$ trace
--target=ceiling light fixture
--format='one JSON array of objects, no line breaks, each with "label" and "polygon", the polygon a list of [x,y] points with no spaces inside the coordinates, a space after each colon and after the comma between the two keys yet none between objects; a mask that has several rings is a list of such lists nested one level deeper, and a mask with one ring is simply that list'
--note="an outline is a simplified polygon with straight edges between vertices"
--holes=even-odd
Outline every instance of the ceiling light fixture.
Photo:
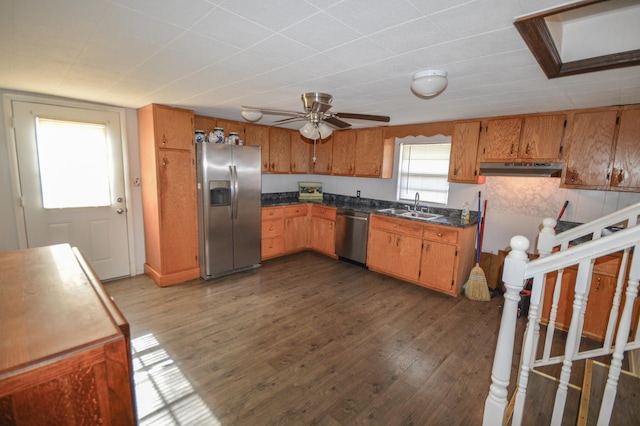
[{"label": "ceiling light fixture", "polygon": [[411,84],[411,89],[413,93],[420,97],[428,98],[437,96],[444,91],[448,84],[447,75],[447,71],[437,70],[426,70],[424,71],[416,72],[413,76],[413,80]]},{"label": "ceiling light fixture", "polygon": [[317,123],[311,122],[307,122],[299,131],[303,137],[313,140],[320,139],[325,139],[329,137],[332,133],[333,129],[323,122]]},{"label": "ceiling light fixture", "polygon": [[242,108],[241,110],[241,114],[244,119],[250,122],[255,122],[261,119],[263,115],[261,111],[257,110]]}]

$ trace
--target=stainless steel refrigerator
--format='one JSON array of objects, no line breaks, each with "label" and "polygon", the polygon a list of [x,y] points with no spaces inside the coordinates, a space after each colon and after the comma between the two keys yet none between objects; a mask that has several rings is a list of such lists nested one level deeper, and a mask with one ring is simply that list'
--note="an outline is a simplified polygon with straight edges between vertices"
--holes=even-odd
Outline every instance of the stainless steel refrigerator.
[{"label": "stainless steel refrigerator", "polygon": [[196,146],[197,160],[198,217],[199,223],[199,256],[201,276],[205,280],[260,266],[261,258],[261,148],[253,146],[241,146],[224,144],[198,143]]}]

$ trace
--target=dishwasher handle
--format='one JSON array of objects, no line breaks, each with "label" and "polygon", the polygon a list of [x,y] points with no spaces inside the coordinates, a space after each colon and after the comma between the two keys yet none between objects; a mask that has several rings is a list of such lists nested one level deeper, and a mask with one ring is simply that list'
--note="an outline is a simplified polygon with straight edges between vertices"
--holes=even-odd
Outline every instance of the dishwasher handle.
[{"label": "dishwasher handle", "polygon": [[344,218],[359,220],[364,221],[368,221],[368,217],[364,217],[352,215],[346,214],[339,214],[336,216],[341,217],[346,217]]}]

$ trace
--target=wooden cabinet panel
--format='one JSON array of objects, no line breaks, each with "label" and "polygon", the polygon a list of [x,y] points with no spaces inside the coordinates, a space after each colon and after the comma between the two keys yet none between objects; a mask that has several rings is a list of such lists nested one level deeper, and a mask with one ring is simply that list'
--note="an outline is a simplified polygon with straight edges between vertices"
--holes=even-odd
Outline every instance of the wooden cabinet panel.
[{"label": "wooden cabinet panel", "polygon": [[317,217],[329,220],[336,221],[336,216],[337,210],[336,208],[313,204],[311,207],[311,213],[312,217]]},{"label": "wooden cabinet panel", "polygon": [[261,211],[261,216],[262,220],[274,219],[279,218],[283,218],[284,216],[284,208],[280,206],[276,206],[278,207],[263,207]]},{"label": "wooden cabinet panel", "polygon": [[[313,174],[326,174],[328,175],[332,173],[332,160],[333,140],[333,136],[328,139],[320,140],[316,141],[315,148],[312,146],[312,154],[311,152]],[[313,151],[315,149],[315,156]]]},{"label": "wooden cabinet panel", "polygon": [[423,232],[424,239],[427,239],[432,241],[452,244],[456,244],[458,239],[458,230],[443,226],[435,226],[425,225]]},{"label": "wooden cabinet panel", "polygon": [[154,128],[156,147],[161,148],[174,149],[193,150],[194,139],[193,116],[193,111],[175,108],[155,104],[151,106],[154,119]]},{"label": "wooden cabinet panel", "polygon": [[422,223],[405,219],[401,219],[378,215],[370,215],[370,228],[377,228],[388,232],[399,233],[410,236],[421,238],[423,234],[423,227]]},{"label": "wooden cabinet panel", "polygon": [[388,178],[391,177],[393,157],[393,151],[394,139],[384,140],[384,129],[380,127],[371,128],[357,129],[356,134],[355,163],[355,176],[368,177]]},{"label": "wooden cabinet panel", "polygon": [[297,131],[290,131],[291,137],[291,157],[290,172],[298,174],[309,173],[311,169],[312,144]]},{"label": "wooden cabinet panel", "polygon": [[262,223],[261,232],[261,236],[263,239],[272,238],[284,235],[284,221],[280,218],[281,219],[269,220],[265,220],[263,219]]},{"label": "wooden cabinet panel", "polygon": [[310,219],[309,245],[311,249],[327,255],[335,257],[335,220],[327,219],[313,215]]},{"label": "wooden cabinet panel", "polygon": [[285,218],[284,235],[284,248],[286,253],[289,253],[303,250],[308,247],[308,238],[309,232],[308,227],[308,217],[306,216],[301,216]]},{"label": "wooden cabinet panel", "polygon": [[306,216],[308,215],[308,204],[298,204],[294,205],[284,206],[284,218],[290,218]]},{"label": "wooden cabinet panel", "polygon": [[640,108],[622,110],[620,118],[620,125],[616,143],[614,163],[610,183],[611,187],[622,190],[627,190],[640,191]]},{"label": "wooden cabinet panel", "polygon": [[261,259],[264,260],[279,256],[284,253],[284,207],[279,206],[273,207],[263,207],[261,210]]},{"label": "wooden cabinet panel", "polygon": [[454,287],[454,273],[456,265],[457,249],[455,245],[439,243],[431,240],[424,240],[423,244],[419,282],[430,288],[447,292],[451,292]]},{"label": "wooden cabinet panel", "polygon": [[231,132],[236,132],[242,140],[244,137],[245,123],[231,120],[220,119],[218,118],[216,122],[216,127],[219,127],[223,129],[226,137],[228,137]]},{"label": "wooden cabinet panel", "polygon": [[565,170],[563,182],[565,186],[574,186],[605,189],[609,182],[609,163],[611,156],[616,124],[617,111],[613,110],[582,112],[575,114],[569,143],[568,158],[565,164]]},{"label": "wooden cabinet panel", "polygon": [[481,127],[481,122],[458,123],[455,125],[452,137],[448,179],[451,182],[466,183],[479,183],[479,175],[477,157],[479,139]]},{"label": "wooden cabinet panel", "polygon": [[495,119],[488,121],[481,142],[482,149],[480,156],[480,161],[498,161],[511,160],[517,158],[521,133],[522,123],[522,117],[513,118]]},{"label": "wooden cabinet panel", "polygon": [[244,144],[251,146],[261,146],[261,169],[262,173],[267,173],[269,170],[269,127],[267,126],[245,123]]},{"label": "wooden cabinet panel", "polygon": [[[145,272],[160,286],[179,283],[199,277],[198,252],[197,199],[195,183],[195,151],[193,141],[193,111],[155,105],[149,105],[138,110],[139,145],[142,180],[142,193],[146,259]],[[189,141],[183,144],[171,141]]]},{"label": "wooden cabinet panel", "polygon": [[340,175],[349,176],[355,174],[355,155],[356,135],[355,130],[341,130],[339,131],[334,131],[332,135],[333,140],[332,153],[332,175]]},{"label": "wooden cabinet panel", "polygon": [[559,115],[546,115],[525,117],[524,126],[519,148],[519,158],[526,160],[541,160],[558,161],[560,157],[560,152],[562,145],[566,120],[564,113]]},{"label": "wooden cabinet panel", "polygon": [[198,115],[194,115],[194,130],[200,130],[204,131],[207,135],[214,130],[215,127],[217,127],[217,119],[213,117],[204,116]]},{"label": "wooden cabinet panel", "polygon": [[370,229],[367,252],[367,265],[370,269],[380,271],[398,277],[413,281],[417,281],[419,276],[420,268],[420,254],[422,243],[421,239],[415,237],[393,233],[374,228]]},{"label": "wooden cabinet panel", "polygon": [[291,160],[291,132],[287,129],[272,127],[269,130],[269,173],[289,173]]},{"label": "wooden cabinet panel", "polygon": [[[284,236],[282,235],[269,238],[263,238],[261,241],[261,259],[264,260],[280,256],[284,253]],[[284,222],[283,225],[284,228]]]},{"label": "wooden cabinet panel", "polygon": [[191,152],[183,151],[170,151],[164,150],[159,153],[159,174],[158,184],[161,189],[160,196],[160,224],[161,240],[163,244],[161,273],[166,274],[178,271],[198,268],[198,250],[197,241],[198,229],[196,212],[189,207],[196,205],[197,201],[194,192],[190,190],[194,185],[196,177],[193,156]]}]

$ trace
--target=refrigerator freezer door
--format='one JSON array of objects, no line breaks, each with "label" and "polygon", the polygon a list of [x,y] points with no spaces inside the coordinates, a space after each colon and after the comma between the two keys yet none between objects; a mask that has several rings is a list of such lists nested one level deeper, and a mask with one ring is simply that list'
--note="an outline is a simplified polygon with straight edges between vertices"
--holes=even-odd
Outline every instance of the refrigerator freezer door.
[{"label": "refrigerator freezer door", "polygon": [[235,182],[237,190],[235,197],[236,201],[234,225],[234,269],[243,269],[260,264],[261,257],[261,147],[249,146],[233,146],[233,154],[234,175],[238,177]]}]

